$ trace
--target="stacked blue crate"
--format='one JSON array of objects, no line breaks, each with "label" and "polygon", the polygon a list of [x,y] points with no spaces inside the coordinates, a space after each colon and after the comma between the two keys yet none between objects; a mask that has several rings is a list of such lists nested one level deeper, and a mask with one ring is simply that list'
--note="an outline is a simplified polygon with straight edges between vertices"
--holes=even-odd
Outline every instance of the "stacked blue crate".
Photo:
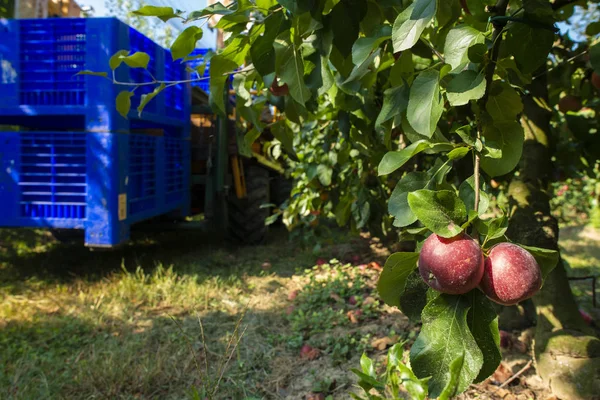
[{"label": "stacked blue crate", "polygon": [[[114,246],[128,239],[131,224],[169,212],[189,214],[189,170],[190,84],[182,83],[169,88],[151,101],[140,118],[135,109],[138,103],[132,99],[132,111],[127,120],[117,114],[114,103],[116,95],[122,88],[105,79],[92,76],[73,76],[81,70],[106,71],[109,57],[120,49],[148,52],[151,59],[148,70],[119,67],[115,74],[119,81],[151,82],[152,76],[159,80],[189,80],[184,64],[172,62],[170,54],[140,33],[113,18],[92,19],[0,20],[0,32],[3,38],[0,48],[0,124],[21,125],[21,131],[0,131],[0,205],[5,211],[0,217],[0,226],[64,228],[85,229],[86,244],[90,246]],[[152,90],[149,84],[136,90],[137,97]]]}]

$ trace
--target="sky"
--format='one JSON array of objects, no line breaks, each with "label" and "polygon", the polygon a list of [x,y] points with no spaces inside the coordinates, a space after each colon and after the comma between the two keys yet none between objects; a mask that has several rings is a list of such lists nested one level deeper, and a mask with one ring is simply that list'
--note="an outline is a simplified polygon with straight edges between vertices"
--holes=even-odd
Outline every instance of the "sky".
[{"label": "sky", "polygon": [[[184,11],[184,15],[191,11],[201,10],[207,6],[207,0],[142,0],[143,4],[158,6],[167,6]],[[90,6],[94,8],[94,13],[92,14],[96,17],[105,17],[110,16],[105,4],[106,0],[76,0],[80,6]],[[202,39],[197,43],[197,47],[202,48],[210,48],[214,49],[216,45],[216,31],[204,28],[204,34]],[[179,19],[171,19],[168,23],[178,30],[182,30],[189,25],[184,26]]]},{"label": "sky", "polygon": [[[163,6],[169,6],[187,12],[201,9],[206,7],[206,0],[146,0],[143,2],[150,5]],[[79,0],[78,3],[82,6],[92,6],[95,11],[94,16],[100,17],[105,16],[109,16],[108,11],[105,5],[105,0]],[[568,31],[571,39],[577,41],[584,38],[574,30],[572,30],[570,25],[566,23],[558,23],[557,25],[560,30],[561,34],[563,34]],[[212,35],[207,35],[208,32],[205,32],[206,38],[198,47],[214,47],[209,45],[213,40]],[[583,11],[584,10],[577,6],[577,10],[572,19],[575,20],[580,19]],[[182,25],[178,21],[172,20],[169,22],[177,28],[182,29]],[[596,9],[594,13],[598,13]]]}]

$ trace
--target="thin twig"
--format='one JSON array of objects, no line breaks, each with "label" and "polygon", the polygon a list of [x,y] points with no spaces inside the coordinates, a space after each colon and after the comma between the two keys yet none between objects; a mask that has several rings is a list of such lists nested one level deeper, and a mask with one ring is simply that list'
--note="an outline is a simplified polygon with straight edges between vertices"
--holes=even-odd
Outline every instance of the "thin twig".
[{"label": "thin twig", "polygon": [[510,378],[502,384],[495,390],[499,390],[503,388],[509,384],[521,375],[531,367],[533,361],[529,360],[527,364]]},{"label": "thin twig", "polygon": [[430,48],[433,53],[437,56],[442,63],[445,63],[445,60],[442,54],[437,51],[431,43],[427,40],[422,37],[419,39]]},{"label": "thin twig", "polygon": [[213,397],[215,395],[217,391],[227,366],[236,350],[248,327],[246,326],[242,332],[238,337],[238,339],[235,344],[231,351],[231,352],[227,360],[223,365],[219,378],[212,392]]},{"label": "thin twig", "polygon": [[[247,326],[243,331],[241,336],[238,336],[238,339],[230,353],[229,357],[226,362],[221,364],[219,368],[219,378],[215,386],[212,390],[212,395],[216,394],[219,385],[226,368],[236,349],[247,328]],[[239,330],[240,325],[246,314],[250,305],[250,301],[248,303],[243,311],[234,328],[234,330],[225,350],[225,356],[228,354],[234,340],[234,336]]]},{"label": "thin twig", "polygon": [[207,377],[209,373],[208,366],[207,344],[206,342],[204,330],[202,321],[199,314],[197,314],[198,321],[200,328],[201,334],[201,338],[203,346],[205,370],[205,374]]},{"label": "thin twig", "polygon": [[[486,68],[485,74],[486,88],[483,96],[480,101],[481,110],[485,108],[490,93],[500,48],[502,41],[502,37],[504,30],[504,25],[494,21],[494,30],[492,36],[492,45],[490,61]],[[480,200],[480,171],[481,155],[475,151],[474,172],[474,187],[475,193],[474,210],[478,213]],[[489,7],[488,11],[494,13],[494,16],[504,16],[507,11],[509,0],[498,0],[495,6]],[[481,123],[477,122],[477,140],[481,140],[482,132]],[[473,226],[473,235],[475,240],[479,241],[479,237],[476,226]]]},{"label": "thin twig", "polygon": [[[201,369],[197,359],[196,353],[191,342],[188,337],[183,328],[175,318],[171,315],[168,315],[175,324],[180,331],[184,338],[193,357],[194,363],[199,373],[201,373]],[[200,377],[200,383],[202,384],[203,380],[201,374]],[[202,345],[206,346],[205,344]]]},{"label": "thin twig", "polygon": [[[211,78],[209,77],[203,77],[201,78],[184,80],[174,81],[165,81],[155,80],[148,82],[139,83],[129,82],[121,82],[113,79],[113,84],[124,86],[144,86],[160,84],[171,85],[175,85],[183,83],[190,83],[208,80]],[[231,71],[233,72],[224,73],[223,76],[229,75],[233,75],[238,73],[241,71]],[[249,70],[245,70],[241,72],[245,72]]]},{"label": "thin twig", "polygon": [[559,63],[555,65],[541,73],[537,75],[532,78],[534,80],[540,77],[545,75],[549,72],[565,64],[569,63],[586,54],[589,53],[589,49],[586,50],[574,56],[570,57],[570,58]]}]

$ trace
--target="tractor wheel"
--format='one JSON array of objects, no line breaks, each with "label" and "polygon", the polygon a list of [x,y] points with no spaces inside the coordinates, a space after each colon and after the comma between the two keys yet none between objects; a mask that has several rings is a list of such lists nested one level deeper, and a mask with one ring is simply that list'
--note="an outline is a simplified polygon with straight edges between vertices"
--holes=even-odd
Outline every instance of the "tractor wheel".
[{"label": "tractor wheel", "polygon": [[291,192],[293,188],[293,182],[291,179],[287,179],[284,175],[278,175],[273,178],[272,177],[270,191],[271,189],[271,202],[277,206],[281,206],[284,202],[290,198]]},{"label": "tractor wheel", "polygon": [[266,169],[256,165],[246,165],[244,171],[247,194],[246,198],[238,199],[233,192],[230,196],[228,206],[228,230],[230,238],[235,242],[240,244],[253,245],[264,243],[268,229],[265,220],[270,214],[270,208],[261,208],[261,205],[270,203],[269,180],[269,173]]}]

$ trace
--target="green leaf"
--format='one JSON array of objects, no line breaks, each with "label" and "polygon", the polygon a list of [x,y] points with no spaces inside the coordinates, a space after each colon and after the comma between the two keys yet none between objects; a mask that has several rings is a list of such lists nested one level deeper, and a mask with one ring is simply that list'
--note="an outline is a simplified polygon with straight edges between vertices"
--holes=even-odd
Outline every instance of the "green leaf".
[{"label": "green leaf", "polygon": [[331,184],[333,171],[332,168],[326,165],[322,164],[320,164],[317,168],[317,175],[321,184],[324,186],[330,186]]},{"label": "green leaf", "polygon": [[475,381],[476,383],[481,382],[486,379],[494,373],[502,360],[502,355],[500,349],[500,338],[498,326],[498,318],[493,303],[479,290],[471,290],[466,296],[472,304],[467,316],[469,328],[483,356],[483,364]]},{"label": "green leaf", "polygon": [[341,1],[339,0],[325,0],[325,3],[323,11],[323,15],[326,15],[330,13],[335,6],[337,4]]},{"label": "green leaf", "polygon": [[409,49],[414,46],[419,39],[426,26],[431,22],[436,13],[437,5],[437,0],[417,0],[401,13],[394,22],[392,34],[393,46],[394,52],[397,52]]},{"label": "green leaf", "polygon": [[455,359],[450,363],[449,369],[450,373],[450,377],[446,385],[438,398],[440,400],[448,400],[455,396],[458,390],[459,378],[462,368],[464,364],[464,354],[461,354]]},{"label": "green leaf", "polygon": [[114,70],[119,67],[122,63],[123,62],[123,58],[122,57],[126,56],[130,53],[129,52],[128,50],[120,50],[113,54],[109,60],[109,65],[112,70]]},{"label": "green leaf", "polygon": [[261,133],[256,127],[254,127],[248,131],[244,136],[244,141],[247,148],[251,148],[252,144],[260,137]]},{"label": "green leaf", "polygon": [[261,11],[265,12],[278,4],[276,0],[256,0],[256,5],[259,9],[263,9]]},{"label": "green leaf", "polygon": [[589,50],[590,60],[592,67],[597,74],[600,74],[600,42],[599,42],[592,46],[591,46]]},{"label": "green leaf", "polygon": [[361,357],[360,362],[361,368],[363,373],[374,378],[376,378],[377,377],[373,363],[373,362],[364,352]]},{"label": "green leaf", "polygon": [[483,43],[479,43],[472,45],[468,50],[468,58],[471,62],[476,63],[481,63],[485,60],[485,56],[488,50],[487,46]]},{"label": "green leaf", "polygon": [[378,292],[382,300],[387,304],[391,306],[400,307],[400,298],[403,294],[407,278],[415,269],[419,254],[407,252],[399,252],[391,255],[387,259],[377,285]]},{"label": "green leaf", "polygon": [[392,86],[399,86],[404,85],[404,82],[411,80],[414,73],[414,67],[412,53],[411,51],[403,51],[398,59],[394,64],[390,72],[389,80]]},{"label": "green leaf", "polygon": [[440,236],[447,238],[453,237],[459,234],[464,230],[460,227],[467,218],[467,213],[465,205],[453,191],[447,190],[434,191],[423,189],[408,194],[408,202],[411,209],[421,223],[429,229]]},{"label": "green leaf", "polygon": [[236,10],[225,6],[219,2],[216,3],[205,8],[199,11],[194,11],[188,14],[188,17],[185,22],[189,22],[193,21],[214,15],[224,15],[222,16],[234,14]]},{"label": "green leaf", "polygon": [[492,241],[500,238],[504,236],[507,230],[508,226],[508,217],[504,214],[498,217],[485,220],[479,220],[476,225],[478,229],[479,233],[485,237],[484,242]]},{"label": "green leaf", "polygon": [[424,172],[410,172],[401,179],[396,186],[388,202],[388,210],[391,215],[395,217],[394,226],[399,227],[404,227],[412,224],[418,219],[409,207],[407,198],[409,193],[417,190],[424,189],[430,181],[428,174]]},{"label": "green leaf", "polygon": [[195,26],[191,26],[182,31],[176,39],[171,46],[171,54],[173,61],[188,56],[196,47],[196,42],[202,38],[203,32],[201,28]]},{"label": "green leaf", "polygon": [[378,175],[380,176],[389,174],[401,167],[415,155],[430,147],[430,143],[423,141],[418,141],[399,151],[392,151],[385,154],[378,167]]},{"label": "green leaf", "polygon": [[122,117],[126,118],[130,110],[131,106],[131,98],[135,93],[125,90],[119,93],[116,98],[116,108],[118,112]]},{"label": "green leaf", "polygon": [[467,145],[474,147],[475,145],[475,139],[471,133],[472,129],[468,124],[457,129],[456,132]]},{"label": "green leaf", "polygon": [[332,32],[332,41],[333,47],[343,59],[347,59],[352,51],[352,47],[359,36],[360,28],[360,22],[364,17],[367,11],[367,2],[362,0],[355,0],[353,1],[341,1],[334,6],[329,16],[329,26]]},{"label": "green leaf", "polygon": [[306,86],[304,79],[304,63],[300,53],[294,44],[288,43],[284,43],[275,42],[276,60],[276,71],[281,81],[288,84],[290,96],[301,105],[305,105],[311,96],[311,92]]},{"label": "green leaf", "polygon": [[225,89],[226,83],[229,79],[229,74],[241,65],[244,61],[249,49],[247,37],[237,37],[232,39],[222,53],[212,56],[210,64],[210,104],[212,109],[219,115],[226,115],[225,94]]},{"label": "green leaf", "polygon": [[483,97],[484,93],[485,93],[486,83],[483,70],[479,72],[468,70],[455,75],[447,86],[447,97],[451,106],[460,106],[468,104],[470,100],[477,100]]},{"label": "green leaf", "polygon": [[502,154],[500,158],[481,157],[481,166],[484,171],[492,177],[504,175],[512,171],[518,164],[521,157],[524,139],[524,134],[522,126],[517,122],[499,122],[492,125],[488,124],[484,125],[483,135],[487,147],[493,142],[495,148],[501,150]]},{"label": "green leaf", "polygon": [[334,213],[336,218],[336,222],[337,222],[339,226],[345,226],[351,214],[351,208],[354,201],[354,197],[350,194],[346,194],[340,198],[340,200],[336,206]]},{"label": "green leaf", "polygon": [[407,119],[412,128],[417,132],[430,138],[436,130],[437,124],[443,112],[443,103],[439,88],[439,73],[434,70],[427,70],[420,73],[415,80],[410,90],[410,94],[407,112]]},{"label": "green leaf", "polygon": [[253,64],[258,72],[263,77],[275,72],[276,59],[275,50],[273,44],[277,36],[281,33],[290,29],[290,22],[285,17],[283,12],[279,11],[268,16],[264,22],[264,34],[255,39],[250,48],[250,53]]},{"label": "green leaf", "polygon": [[427,295],[429,287],[423,280],[418,271],[419,270],[414,270],[407,278],[403,293],[400,298],[400,309],[411,321],[420,322],[421,318],[421,314],[428,301]]},{"label": "green leaf", "polygon": [[378,30],[374,36],[364,37],[359,38],[354,44],[352,48],[352,60],[355,65],[359,65],[363,63],[368,58],[372,51],[378,47],[382,43],[387,40],[391,38],[391,27],[388,25],[384,25]]},{"label": "green leaf", "polygon": [[461,146],[453,149],[447,155],[448,159],[452,161],[461,159],[465,157],[471,150],[470,148],[465,146]]},{"label": "green leaf", "polygon": [[369,69],[373,62],[381,53],[381,49],[377,49],[377,50],[364,60],[361,64],[354,67],[348,78],[344,81],[344,85],[362,79],[369,71]]},{"label": "green leaf", "polygon": [[146,105],[163,90],[165,89],[165,85],[166,84],[162,83],[154,89],[151,93],[141,95],[140,102],[139,106],[137,107],[138,115],[141,117],[142,112]]},{"label": "green leaf", "polygon": [[405,85],[400,86],[387,89],[384,93],[383,105],[375,123],[375,127],[378,128],[383,124],[399,115],[407,109],[409,96],[409,87]]},{"label": "green leaf", "polygon": [[88,70],[84,70],[76,73],[75,76],[80,75],[88,75],[104,77],[108,77],[108,73],[106,72],[96,72]]},{"label": "green leaf", "polygon": [[548,275],[549,275],[559,262],[559,255],[558,251],[550,249],[546,249],[517,244],[528,251],[533,255],[541,269],[542,273],[542,279],[545,280]]},{"label": "green leaf", "polygon": [[523,104],[519,95],[509,84],[497,81],[494,81],[490,92],[490,96],[486,104],[486,109],[495,122],[510,121],[516,121],[517,115],[523,111]]},{"label": "green leaf", "polygon": [[145,5],[139,9],[132,12],[132,14],[142,16],[154,16],[160,18],[164,23],[173,18],[176,18],[180,16],[181,12],[176,12],[173,8],[169,7],[160,7]]},{"label": "green leaf", "polygon": [[[471,176],[460,185],[459,190],[459,196],[466,206],[467,211],[474,210],[475,196],[475,191],[474,176]],[[478,210],[478,215],[483,215],[487,210],[489,206],[489,196],[482,190],[480,190],[480,200]]]},{"label": "green leaf", "polygon": [[451,374],[450,367],[453,361],[462,355],[464,359],[459,375],[456,393],[460,393],[466,389],[478,375],[483,363],[483,355],[469,329],[467,322],[467,314],[470,308],[469,302],[462,296],[456,296],[445,294],[441,294],[427,304],[422,313],[423,324],[420,335],[412,346],[410,354],[411,365],[416,376],[422,378],[431,376],[429,383],[429,396],[435,398],[439,396],[451,380]]},{"label": "green leaf", "polygon": [[428,390],[427,385],[428,379],[419,379],[414,375],[413,371],[402,362],[403,352],[403,343],[397,343],[390,348],[387,355],[388,367],[387,366],[388,376],[393,375],[393,370],[395,367],[399,379],[406,390],[413,400],[425,400],[427,396]]},{"label": "green leaf", "polygon": [[278,121],[271,126],[271,132],[276,139],[280,141],[287,154],[293,157],[296,157],[294,148],[293,144],[294,136],[293,132],[289,129],[284,121]]},{"label": "green leaf", "polygon": [[456,21],[461,15],[462,11],[461,6],[459,0],[448,0],[444,1],[438,1],[438,8],[436,18],[440,27],[444,27]]},{"label": "green leaf", "polygon": [[451,72],[457,72],[463,69],[469,62],[468,52],[470,47],[476,44],[484,43],[485,39],[483,33],[468,25],[464,24],[450,30],[446,38],[444,49],[445,62],[453,67]]},{"label": "green leaf", "polygon": [[[385,387],[384,384],[378,381],[374,378],[356,369],[351,369],[352,372],[357,375],[360,379],[359,383],[358,383],[363,389],[367,391],[371,389],[372,388],[382,389]],[[367,390],[362,384],[365,383],[369,385]]]},{"label": "green leaf", "polygon": [[148,54],[144,52],[136,52],[131,55],[121,55],[120,58],[123,62],[131,68],[141,68],[146,69],[150,60],[150,58]]},{"label": "green leaf", "polygon": [[532,73],[545,64],[554,42],[555,35],[551,30],[536,28],[526,23],[513,22],[509,25],[505,45],[509,54],[513,55],[518,66],[523,73]]},{"label": "green leaf", "polygon": [[311,10],[314,5],[314,0],[305,0],[301,1],[293,0],[277,0],[279,4],[280,4],[287,9],[293,14],[300,14]]}]

